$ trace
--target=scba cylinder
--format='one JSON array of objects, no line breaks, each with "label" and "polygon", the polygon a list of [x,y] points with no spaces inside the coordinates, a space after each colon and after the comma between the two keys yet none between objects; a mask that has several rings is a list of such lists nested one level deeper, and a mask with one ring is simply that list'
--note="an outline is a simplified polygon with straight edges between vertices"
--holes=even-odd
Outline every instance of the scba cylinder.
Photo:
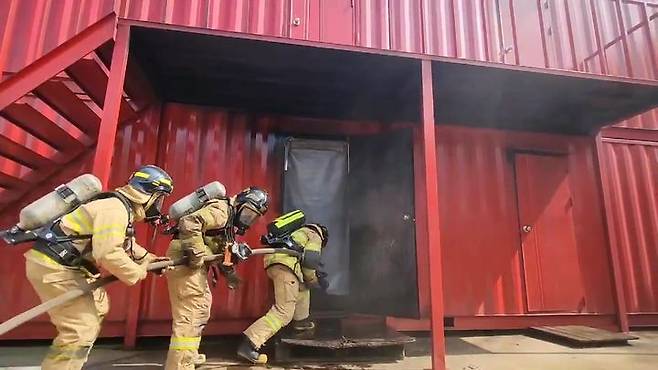
[{"label": "scba cylinder", "polygon": [[62,216],[69,212],[80,204],[85,202],[101,192],[102,185],[99,179],[93,175],[89,174],[84,174],[79,176],[67,183],[59,186],[54,190],[26,206],[20,211],[18,227],[23,230],[32,230],[43,226],[49,222]]},{"label": "scba cylinder", "polygon": [[207,202],[212,199],[218,199],[226,196],[226,190],[224,185],[217,181],[214,181],[200,188],[177,201],[169,207],[169,217],[173,220],[177,220],[186,215],[194,212],[198,210]]}]

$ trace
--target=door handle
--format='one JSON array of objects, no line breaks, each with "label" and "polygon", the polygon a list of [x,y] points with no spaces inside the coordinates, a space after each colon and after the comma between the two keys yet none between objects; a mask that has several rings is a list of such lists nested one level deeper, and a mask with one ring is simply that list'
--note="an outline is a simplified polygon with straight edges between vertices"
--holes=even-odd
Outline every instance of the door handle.
[{"label": "door handle", "polygon": [[530,233],[532,230],[532,226],[530,225],[523,225],[521,229],[524,233]]},{"label": "door handle", "polygon": [[406,222],[412,221],[410,222],[415,222],[415,220],[411,215],[407,214],[403,214],[402,216],[402,220]]}]

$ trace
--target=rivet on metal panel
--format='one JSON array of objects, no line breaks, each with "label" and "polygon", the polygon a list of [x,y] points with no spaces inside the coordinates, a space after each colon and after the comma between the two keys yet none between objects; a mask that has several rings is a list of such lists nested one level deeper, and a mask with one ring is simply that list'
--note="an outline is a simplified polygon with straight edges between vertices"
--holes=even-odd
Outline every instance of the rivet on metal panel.
[{"label": "rivet on metal panel", "polygon": [[298,17],[297,17],[293,19],[292,24],[295,26],[299,26],[301,23],[301,19]]},{"label": "rivet on metal panel", "polygon": [[502,57],[507,54],[508,54],[514,50],[513,46],[512,46],[503,47],[505,48],[500,51],[500,56]]}]

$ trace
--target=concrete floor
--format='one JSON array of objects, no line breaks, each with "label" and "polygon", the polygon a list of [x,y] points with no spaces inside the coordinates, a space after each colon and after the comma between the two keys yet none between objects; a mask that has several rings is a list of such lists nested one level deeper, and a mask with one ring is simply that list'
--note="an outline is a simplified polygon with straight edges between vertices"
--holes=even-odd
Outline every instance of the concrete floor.
[{"label": "concrete floor", "polygon": [[[599,348],[575,349],[520,334],[490,335],[450,335],[447,339],[447,358],[448,368],[452,370],[550,370],[554,369],[609,370],[658,370],[658,331],[641,331],[633,333],[641,338],[628,346]],[[162,340],[150,340],[140,345],[139,351],[123,351],[118,343],[101,343],[96,346],[85,369],[100,369],[135,370],[161,369],[165,354],[166,342]],[[408,350],[408,356],[405,360],[392,363],[316,364],[297,364],[284,369],[360,370],[421,370],[430,368],[430,358],[426,353],[428,346],[427,340],[419,339],[418,343]],[[11,345],[0,343],[0,369],[24,370],[39,369],[38,365],[47,348],[47,343],[28,344],[23,343]],[[232,356],[236,341],[231,338],[204,340],[203,350],[209,354],[209,363],[200,369],[228,369],[232,370],[263,369],[263,367],[251,367],[237,361]],[[271,366],[272,370],[283,370],[283,367]]]}]

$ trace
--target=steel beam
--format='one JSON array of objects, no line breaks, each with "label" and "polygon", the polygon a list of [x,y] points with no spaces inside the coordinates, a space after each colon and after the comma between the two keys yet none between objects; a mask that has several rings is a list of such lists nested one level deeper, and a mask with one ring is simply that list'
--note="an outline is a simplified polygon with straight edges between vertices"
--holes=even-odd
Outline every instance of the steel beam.
[{"label": "steel beam", "polygon": [[0,134],[0,155],[24,166],[33,169],[37,169],[54,165],[55,163],[49,159],[16,142]]},{"label": "steel beam", "polygon": [[442,254],[440,234],[438,177],[433,89],[432,68],[432,62],[424,59],[421,63],[421,131],[424,166],[424,173],[426,196],[425,208],[426,212],[430,281],[431,317],[432,341],[432,365],[434,370],[446,370],[445,355],[443,288]]},{"label": "steel beam", "polygon": [[7,80],[0,84],[0,111],[6,107],[27,94],[41,84],[56,75],[75,62],[93,51],[113,37],[116,23],[116,16],[112,13],[44,56],[15,74]]},{"label": "steel beam", "polygon": [[110,175],[111,163],[113,155],[119,116],[122,99],[126,69],[129,53],[130,26],[125,25],[118,25],[117,30],[106,94],[104,102],[101,122],[99,130],[97,143],[93,166],[93,173],[100,179],[104,189],[107,189]]},{"label": "steel beam", "polygon": [[651,142],[658,142],[658,131],[654,130],[643,129],[622,127],[606,127],[601,130],[601,134],[604,141],[607,139],[615,139],[626,140],[630,142],[634,141]]},{"label": "steel beam", "polygon": [[[90,98],[101,110],[103,107],[108,79],[108,77],[97,62],[92,59],[81,59],[66,69],[67,74]],[[122,100],[120,114],[120,123],[136,117],[136,113],[125,98]]]}]

